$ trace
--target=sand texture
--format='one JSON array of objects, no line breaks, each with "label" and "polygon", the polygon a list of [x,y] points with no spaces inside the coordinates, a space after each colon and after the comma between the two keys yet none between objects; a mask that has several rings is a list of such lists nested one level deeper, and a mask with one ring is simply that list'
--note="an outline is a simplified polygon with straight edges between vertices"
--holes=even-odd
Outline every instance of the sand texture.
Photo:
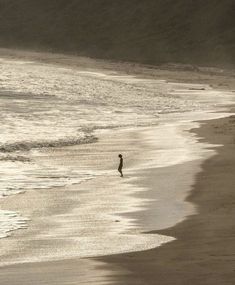
[{"label": "sand texture", "polygon": [[187,200],[196,204],[198,211],[197,215],[190,216],[187,220],[168,230],[161,231],[162,234],[175,236],[177,240],[158,249],[139,253],[109,257],[102,260],[112,264],[117,264],[129,271],[128,275],[116,278],[115,284],[168,284],[182,285],[186,284],[205,285],[230,285],[235,284],[235,244],[234,240],[235,232],[234,222],[235,210],[234,204],[235,198],[234,186],[235,156],[234,150],[235,124],[235,117],[233,117],[208,122],[195,132],[203,139],[215,144],[219,144],[223,145],[218,149],[218,154],[206,161],[203,165],[203,171],[197,177],[192,193],[188,196]]},{"label": "sand texture", "polygon": [[[0,50],[2,62],[3,89],[1,95],[4,101],[3,117],[11,111],[26,110],[13,119],[5,129],[6,144],[2,147],[3,154],[1,158],[3,179],[4,172],[13,174],[23,168],[23,173],[32,178],[28,187],[7,197],[7,193],[2,193],[1,210],[7,215],[13,213],[13,227],[3,233],[10,237],[0,239],[1,254],[0,285],[63,285],[82,284],[153,285],[231,285],[235,284],[234,202],[235,118],[231,109],[234,99],[235,84],[233,71],[199,68],[192,70],[177,66],[162,66],[158,69],[147,66],[106,62],[98,60],[56,55]],[[75,139],[62,141],[60,135],[70,135],[77,131],[77,118],[84,123],[80,131],[82,142],[88,140],[94,143],[77,145]],[[48,112],[48,122],[58,122],[50,128],[41,128],[46,125],[39,115],[59,106],[58,112]],[[124,153],[124,180],[117,173],[118,153]],[[27,142],[39,134],[50,139],[55,137],[56,129],[58,137],[56,141],[37,141],[32,144]],[[16,132],[23,127],[27,140],[23,144]],[[81,89],[81,107],[73,103]],[[35,108],[35,114],[29,118],[26,111]],[[7,135],[17,141],[7,145]],[[18,182],[18,178],[12,182],[9,193]],[[89,118],[92,124],[88,125],[83,118]],[[20,93],[12,93],[17,85]],[[146,92],[142,90],[143,85],[147,87]],[[48,183],[49,187],[43,187],[43,183]],[[90,86],[93,91],[90,99]],[[18,102],[19,94],[23,97]],[[7,124],[2,124],[3,131]],[[49,90],[53,96],[48,97]],[[14,151],[21,155],[16,156]]]}]

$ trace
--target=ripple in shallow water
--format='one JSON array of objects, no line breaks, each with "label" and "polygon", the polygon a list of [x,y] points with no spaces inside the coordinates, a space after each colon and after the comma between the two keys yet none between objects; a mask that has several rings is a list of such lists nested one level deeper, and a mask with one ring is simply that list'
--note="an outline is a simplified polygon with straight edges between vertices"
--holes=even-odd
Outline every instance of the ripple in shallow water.
[{"label": "ripple in shallow water", "polygon": [[10,211],[4,211],[0,210],[0,238],[4,238],[10,235],[10,232],[19,229],[23,229],[27,228],[27,224],[25,223],[29,220],[27,219],[22,217],[18,214],[14,212]]}]

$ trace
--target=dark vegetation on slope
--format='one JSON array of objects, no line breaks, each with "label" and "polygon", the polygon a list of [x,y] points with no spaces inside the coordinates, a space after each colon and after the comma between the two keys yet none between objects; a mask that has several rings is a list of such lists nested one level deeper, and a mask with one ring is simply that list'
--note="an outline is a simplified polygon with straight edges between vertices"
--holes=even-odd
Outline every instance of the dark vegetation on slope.
[{"label": "dark vegetation on slope", "polygon": [[0,47],[15,47],[73,53],[81,55],[118,60],[135,61],[150,64],[157,64],[165,62],[176,62],[206,65],[235,66],[235,0],[0,0]]}]

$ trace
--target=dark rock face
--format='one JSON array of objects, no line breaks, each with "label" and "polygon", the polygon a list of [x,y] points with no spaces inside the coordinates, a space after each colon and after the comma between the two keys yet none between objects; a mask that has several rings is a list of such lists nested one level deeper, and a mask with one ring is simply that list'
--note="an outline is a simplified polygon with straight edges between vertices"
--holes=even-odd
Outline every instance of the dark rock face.
[{"label": "dark rock face", "polygon": [[157,64],[165,62],[175,62],[208,65],[235,66],[235,0],[133,0],[129,1],[123,0],[13,0],[0,0],[0,47],[16,47],[74,53],[82,55],[109,59],[133,61],[151,64]]}]

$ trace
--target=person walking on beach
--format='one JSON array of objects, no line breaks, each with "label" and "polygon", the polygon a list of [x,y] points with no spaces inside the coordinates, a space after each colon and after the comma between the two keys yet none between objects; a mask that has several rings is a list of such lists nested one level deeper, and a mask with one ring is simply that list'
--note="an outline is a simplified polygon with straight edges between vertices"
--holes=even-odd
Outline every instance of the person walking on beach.
[{"label": "person walking on beach", "polygon": [[118,155],[118,156],[120,159],[119,167],[118,168],[118,172],[121,174],[120,177],[123,177],[122,169],[123,167],[123,158],[121,154]]}]

